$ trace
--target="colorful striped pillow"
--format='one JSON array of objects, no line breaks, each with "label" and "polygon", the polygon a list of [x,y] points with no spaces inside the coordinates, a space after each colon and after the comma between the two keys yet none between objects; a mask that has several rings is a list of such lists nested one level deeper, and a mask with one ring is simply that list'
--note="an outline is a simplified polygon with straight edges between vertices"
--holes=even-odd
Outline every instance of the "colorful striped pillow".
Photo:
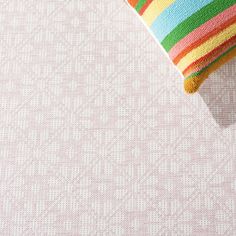
[{"label": "colorful striped pillow", "polygon": [[185,88],[186,92],[191,93],[195,92],[201,84],[211,73],[236,55],[236,0],[128,0],[129,3],[141,17],[154,36],[168,53],[170,58],[185,78]]}]

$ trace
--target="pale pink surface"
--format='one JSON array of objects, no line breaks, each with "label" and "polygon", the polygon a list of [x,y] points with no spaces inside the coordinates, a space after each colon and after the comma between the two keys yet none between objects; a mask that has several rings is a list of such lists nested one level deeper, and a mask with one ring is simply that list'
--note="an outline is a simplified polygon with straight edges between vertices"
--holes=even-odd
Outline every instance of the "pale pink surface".
[{"label": "pale pink surface", "polygon": [[[236,101],[234,81],[228,81],[229,76],[235,79],[235,66],[233,62],[205,84],[215,81],[212,86],[202,86],[201,95],[187,96],[183,93],[182,80],[143,26],[128,8],[122,0],[83,1],[79,0],[16,0],[0,1],[0,108],[0,236],[42,235],[85,236],[137,236],[202,235],[206,236],[227,235],[236,235],[235,221],[236,167],[235,114],[230,107]],[[223,104],[220,110],[219,104]]]}]

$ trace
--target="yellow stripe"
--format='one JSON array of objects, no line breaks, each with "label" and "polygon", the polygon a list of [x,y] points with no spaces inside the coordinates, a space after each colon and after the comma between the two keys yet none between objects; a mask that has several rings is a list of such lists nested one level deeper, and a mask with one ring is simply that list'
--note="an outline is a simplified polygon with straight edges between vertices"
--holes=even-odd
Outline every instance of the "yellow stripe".
[{"label": "yellow stripe", "polygon": [[151,26],[152,24],[159,15],[168,7],[174,2],[177,0],[154,0],[149,6],[143,14],[142,17],[144,21],[145,21],[148,26]]},{"label": "yellow stripe", "polygon": [[236,35],[236,23],[227,28],[223,31],[208,40],[195,49],[194,49],[183,58],[180,61],[177,65],[177,66],[180,71],[184,71],[187,67],[197,60],[209,53],[226,41],[232,37]]},{"label": "yellow stripe", "polygon": [[223,57],[218,61],[214,63],[205,71],[200,75],[196,76],[193,77],[185,80],[184,83],[185,91],[188,93],[192,93],[196,92],[203,81],[208,78],[208,76],[230,60],[234,58],[236,55],[236,48]]}]

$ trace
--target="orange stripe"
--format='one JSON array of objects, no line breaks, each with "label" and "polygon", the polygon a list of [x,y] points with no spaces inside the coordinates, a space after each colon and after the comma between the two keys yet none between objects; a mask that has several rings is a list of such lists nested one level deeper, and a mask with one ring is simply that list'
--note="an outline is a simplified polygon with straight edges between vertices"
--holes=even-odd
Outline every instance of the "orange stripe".
[{"label": "orange stripe", "polygon": [[209,53],[207,54],[203,57],[193,63],[183,71],[183,75],[186,77],[187,77],[193,73],[194,73],[200,70],[205,67],[218,57],[224,52],[236,44],[236,35],[234,36]]},{"label": "orange stripe", "polygon": [[153,0],[147,0],[147,1],[142,8],[139,13],[141,15],[144,13]]},{"label": "orange stripe", "polygon": [[199,75],[185,80],[184,83],[185,91],[188,93],[192,93],[196,92],[205,79],[207,79],[209,75],[218,69],[236,56],[236,49],[235,49],[229,53],[216,62],[205,71]]},{"label": "orange stripe", "polygon": [[212,31],[208,34],[206,35],[202,38],[191,45],[184,50],[175,58],[174,58],[173,62],[176,64],[186,55],[195,48],[197,47],[206,41],[210,38],[214,36],[224,29],[228,27],[234,23],[236,22],[236,16],[235,16],[229,20]]},{"label": "orange stripe", "polygon": [[129,4],[133,7],[135,7],[137,4],[139,0],[128,0]]}]

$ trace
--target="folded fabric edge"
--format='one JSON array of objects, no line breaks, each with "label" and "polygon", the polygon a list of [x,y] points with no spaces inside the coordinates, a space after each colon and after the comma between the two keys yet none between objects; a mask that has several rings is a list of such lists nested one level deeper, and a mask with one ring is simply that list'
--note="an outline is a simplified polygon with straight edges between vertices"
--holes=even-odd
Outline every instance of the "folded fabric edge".
[{"label": "folded fabric edge", "polygon": [[[181,76],[184,81],[186,79],[178,68],[174,63],[169,56],[169,54],[168,53],[157,39],[152,31],[146,24],[143,20],[141,16],[138,13],[132,6],[129,2],[129,0],[124,0],[128,5],[129,7],[140,20],[146,29],[150,34],[155,41],[159,46],[159,49],[160,47],[162,51],[165,55],[169,61],[176,69]],[[189,94],[191,94],[190,91]]]},{"label": "folded fabric edge", "polygon": [[226,53],[219,58],[208,67],[204,70],[203,70],[201,74],[185,79],[184,84],[184,88],[186,92],[186,93],[191,94],[196,92],[204,81],[208,78],[210,74],[211,74],[231,60],[236,57],[236,48],[233,49],[233,50],[227,53]]},{"label": "folded fabric edge", "polygon": [[236,48],[228,53],[223,55],[214,62],[209,66],[204,69],[200,74],[186,78],[184,76],[178,68],[174,63],[169,56],[168,52],[164,49],[160,42],[157,39],[152,31],[145,23],[142,18],[138,13],[132,6],[129,1],[130,0],[124,0],[129,6],[131,9],[141,21],[145,27],[152,36],[155,41],[159,46],[167,57],[168,59],[171,63],[177,70],[180,74],[181,76],[184,80],[184,89],[187,94],[192,94],[198,91],[198,90],[201,85],[209,76],[211,74],[236,56]]}]

